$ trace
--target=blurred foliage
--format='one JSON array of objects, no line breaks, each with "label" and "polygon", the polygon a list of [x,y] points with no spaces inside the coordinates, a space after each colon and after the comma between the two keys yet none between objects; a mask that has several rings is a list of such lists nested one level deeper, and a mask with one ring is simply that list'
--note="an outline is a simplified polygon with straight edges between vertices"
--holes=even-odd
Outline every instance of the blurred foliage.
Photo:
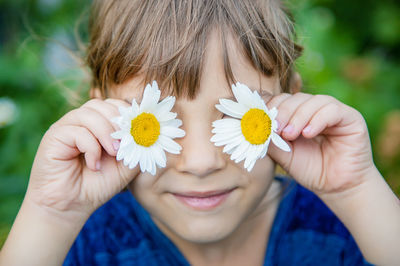
[{"label": "blurred foliage", "polygon": [[394,191],[400,196],[400,3],[393,1],[372,1],[317,0],[313,1],[291,1],[291,6],[297,23],[296,27],[300,43],[306,48],[303,55],[298,61],[297,67],[303,79],[305,91],[315,94],[328,94],[357,109],[363,114],[368,126],[373,149],[374,160],[383,175]]},{"label": "blurred foliage", "polygon": [[[339,1],[327,0],[289,0],[288,4],[296,19],[299,41],[305,48],[304,54],[298,61],[297,67],[303,79],[305,91],[313,93],[330,94],[347,104],[356,108],[365,116],[373,145],[375,161],[393,190],[400,196],[400,6],[398,2],[389,0],[376,1],[368,0]],[[42,136],[49,126],[71,108],[65,100],[65,96],[70,96],[68,88],[79,88],[84,77],[79,64],[68,50],[80,54],[74,33],[79,17],[87,18],[87,6],[90,1],[67,0],[0,0],[0,99],[12,100],[16,108],[14,121],[0,126],[0,247],[8,232],[22,202],[29,178],[29,174],[36,150]],[[79,31],[83,41],[87,39],[84,19]]]}]

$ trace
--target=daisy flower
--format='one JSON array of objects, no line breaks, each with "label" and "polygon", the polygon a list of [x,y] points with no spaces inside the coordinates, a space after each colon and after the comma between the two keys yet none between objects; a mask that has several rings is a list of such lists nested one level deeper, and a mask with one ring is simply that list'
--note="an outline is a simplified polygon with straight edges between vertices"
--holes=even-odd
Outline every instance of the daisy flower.
[{"label": "daisy flower", "polygon": [[182,124],[181,120],[175,119],[178,114],[170,112],[175,102],[175,97],[169,96],[159,102],[161,93],[156,82],[157,81],[153,81],[152,85],[149,84],[145,87],[141,104],[139,106],[134,98],[131,107],[119,107],[120,116],[111,120],[122,129],[111,134],[112,138],[121,140],[120,147],[117,153],[116,160],[118,161],[123,160],[124,165],[132,169],[139,163],[142,172],[146,171],[154,175],[156,172],[156,165],[162,168],[166,166],[166,155],[164,151],[174,154],[179,154],[182,147],[172,139],[182,137],[186,134],[180,127]]},{"label": "daisy flower", "polygon": [[214,121],[212,125],[213,126],[212,133],[214,133],[211,140],[217,146],[225,146],[223,152],[231,155],[231,159],[238,163],[245,159],[244,166],[248,171],[251,171],[257,160],[265,157],[271,140],[276,146],[285,151],[290,152],[290,146],[276,133],[278,126],[276,119],[278,112],[275,107],[269,110],[260,96],[257,91],[252,92],[247,86],[238,82],[236,85],[232,85],[232,90],[237,102],[227,99],[220,99],[216,107],[220,111],[225,114],[232,117]]}]

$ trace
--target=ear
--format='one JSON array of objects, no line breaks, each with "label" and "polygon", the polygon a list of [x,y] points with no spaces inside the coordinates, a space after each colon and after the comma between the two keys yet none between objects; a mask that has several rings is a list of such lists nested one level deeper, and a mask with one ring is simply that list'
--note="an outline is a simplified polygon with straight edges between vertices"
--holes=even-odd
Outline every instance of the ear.
[{"label": "ear", "polygon": [[89,92],[89,95],[91,99],[97,98],[100,99],[102,98],[102,96],[101,92],[99,88],[91,88]]},{"label": "ear", "polygon": [[294,72],[292,75],[292,78],[290,84],[290,92],[293,94],[301,91],[302,89],[302,81],[301,77],[298,72]]}]

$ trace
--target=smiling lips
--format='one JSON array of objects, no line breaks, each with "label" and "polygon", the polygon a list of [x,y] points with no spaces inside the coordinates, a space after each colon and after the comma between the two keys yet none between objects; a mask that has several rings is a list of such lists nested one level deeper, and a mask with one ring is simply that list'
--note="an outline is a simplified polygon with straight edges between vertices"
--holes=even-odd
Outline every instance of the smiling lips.
[{"label": "smiling lips", "polygon": [[172,194],[179,200],[186,205],[194,209],[199,210],[210,210],[216,207],[222,203],[229,195],[235,188],[228,190],[219,191],[199,192],[175,193]]}]

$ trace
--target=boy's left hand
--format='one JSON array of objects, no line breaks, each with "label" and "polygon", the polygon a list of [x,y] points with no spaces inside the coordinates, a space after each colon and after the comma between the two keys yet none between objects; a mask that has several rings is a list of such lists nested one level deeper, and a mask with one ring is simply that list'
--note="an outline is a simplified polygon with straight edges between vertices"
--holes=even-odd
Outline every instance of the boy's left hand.
[{"label": "boy's left hand", "polygon": [[279,127],[278,132],[284,139],[288,140],[292,150],[289,154],[271,144],[268,154],[302,185],[320,196],[324,194],[347,191],[365,182],[368,176],[375,168],[372,157],[371,147],[366,124],[361,114],[356,110],[340,102],[331,96],[321,95],[313,95],[302,93],[293,94],[281,94],[271,98],[267,104],[269,108],[277,107]]}]

